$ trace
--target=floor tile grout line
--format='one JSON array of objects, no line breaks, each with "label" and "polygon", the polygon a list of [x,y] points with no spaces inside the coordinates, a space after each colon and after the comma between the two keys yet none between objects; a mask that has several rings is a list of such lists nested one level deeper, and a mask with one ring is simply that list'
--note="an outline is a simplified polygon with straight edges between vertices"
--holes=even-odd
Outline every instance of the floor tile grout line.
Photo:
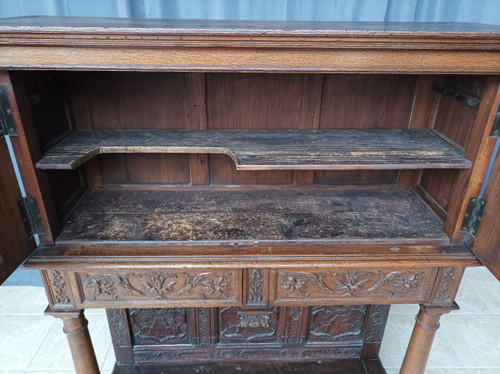
[{"label": "floor tile grout line", "polygon": [[[42,348],[50,333],[57,321],[52,317],[53,319],[52,324],[51,324],[49,329],[48,329],[47,333],[44,338],[40,344],[38,348],[31,358],[31,359],[26,367],[25,372],[27,372],[32,364],[35,358]],[[51,318],[48,316],[47,316],[47,317]]]}]

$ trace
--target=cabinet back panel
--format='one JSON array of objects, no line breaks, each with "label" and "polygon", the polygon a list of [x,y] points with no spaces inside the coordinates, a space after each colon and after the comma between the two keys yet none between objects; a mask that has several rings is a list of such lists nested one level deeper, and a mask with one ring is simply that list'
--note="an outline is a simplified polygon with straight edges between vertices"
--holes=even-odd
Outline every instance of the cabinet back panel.
[{"label": "cabinet back panel", "polygon": [[[408,129],[415,95],[417,80],[417,76],[357,75],[326,75],[324,81],[319,127],[323,129]],[[314,182],[319,185],[330,184],[336,185],[355,184],[396,184],[398,180],[398,171],[322,171],[315,173]]]},{"label": "cabinet back panel", "polygon": [[[157,74],[100,72],[98,73],[76,73],[68,74],[72,93],[71,97],[75,114],[75,128],[112,129],[184,129],[188,128],[186,73],[163,73]],[[189,183],[189,155],[110,155],[99,159],[103,184],[168,184]]]},{"label": "cabinet back panel", "polygon": [[130,184],[185,184],[190,183],[189,156],[180,154],[170,154],[166,155],[158,154],[111,154],[100,157],[103,180],[103,185]]}]

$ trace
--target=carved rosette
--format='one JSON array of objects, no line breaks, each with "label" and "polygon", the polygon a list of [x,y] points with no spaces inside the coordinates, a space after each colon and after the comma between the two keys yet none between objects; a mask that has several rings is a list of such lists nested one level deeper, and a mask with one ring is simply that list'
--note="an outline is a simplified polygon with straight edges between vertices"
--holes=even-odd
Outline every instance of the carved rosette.
[{"label": "carved rosette", "polygon": [[370,298],[374,297],[387,298],[407,298],[413,300],[422,300],[424,297],[423,293],[431,272],[430,270],[424,270],[412,272],[402,271],[387,272],[374,270],[370,271],[346,270],[348,271],[333,271],[311,272],[302,271],[296,272],[290,272],[278,271],[277,282],[276,299],[290,300],[297,299],[323,300],[327,298],[346,298],[363,297]]},{"label": "carved rosette", "polygon": [[80,274],[78,274],[82,286],[83,300],[87,302],[100,301],[154,300],[170,301],[183,300],[196,300],[237,301],[237,273],[233,271],[211,271],[195,273],[180,271],[170,272],[128,273]]},{"label": "carved rosette", "polygon": [[65,280],[60,272],[56,270],[52,270],[50,274],[50,283],[52,291],[54,303],[57,304],[71,304],[70,298],[67,295],[67,285]]}]

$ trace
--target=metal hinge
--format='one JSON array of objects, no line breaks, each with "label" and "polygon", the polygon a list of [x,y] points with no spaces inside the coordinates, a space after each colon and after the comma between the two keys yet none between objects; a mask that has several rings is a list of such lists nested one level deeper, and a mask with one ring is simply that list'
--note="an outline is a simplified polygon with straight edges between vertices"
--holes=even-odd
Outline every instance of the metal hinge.
[{"label": "metal hinge", "polygon": [[492,129],[489,135],[491,137],[500,137],[500,105],[499,105],[493,124]]},{"label": "metal hinge", "polygon": [[28,237],[32,238],[34,234],[42,234],[44,231],[43,223],[40,212],[38,204],[35,197],[27,197],[23,197],[21,201],[20,200],[18,204]]},{"label": "metal hinge", "polygon": [[0,138],[7,135],[18,135],[18,131],[15,122],[11,106],[8,99],[7,88],[4,86],[0,86]]},{"label": "metal hinge", "polygon": [[461,228],[462,231],[468,232],[475,237],[480,224],[481,219],[486,205],[486,200],[480,197],[474,197],[469,199],[469,201]]}]

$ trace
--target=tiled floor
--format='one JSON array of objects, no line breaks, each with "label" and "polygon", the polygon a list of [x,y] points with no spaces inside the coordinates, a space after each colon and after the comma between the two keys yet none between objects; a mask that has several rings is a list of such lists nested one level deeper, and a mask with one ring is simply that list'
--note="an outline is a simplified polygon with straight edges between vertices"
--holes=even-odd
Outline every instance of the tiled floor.
[{"label": "tiled floor", "polygon": [[[426,374],[500,374],[500,283],[483,268],[469,268],[466,272],[461,288],[457,297],[461,310],[442,317],[428,364]],[[23,286],[1,286],[0,294],[0,374],[67,374],[74,373],[72,361],[60,320],[42,314],[47,304],[43,288]],[[414,317],[418,309],[417,305],[401,305],[392,307],[382,348],[381,357],[388,374],[397,374],[414,324]],[[102,310],[87,310],[86,313],[99,364],[103,374],[111,373],[115,361],[105,315]]]}]

